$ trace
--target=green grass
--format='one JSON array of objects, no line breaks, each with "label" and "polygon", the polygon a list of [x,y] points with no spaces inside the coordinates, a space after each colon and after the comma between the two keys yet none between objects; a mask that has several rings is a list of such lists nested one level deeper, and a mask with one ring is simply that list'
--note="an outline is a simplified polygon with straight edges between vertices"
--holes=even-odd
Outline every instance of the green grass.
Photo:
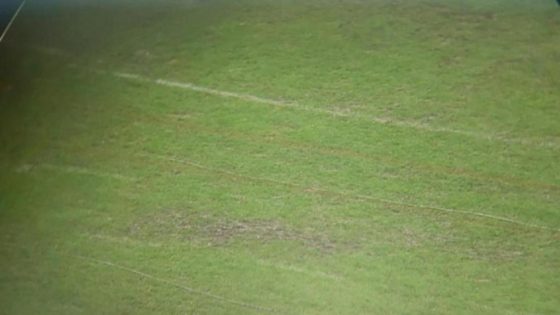
[{"label": "green grass", "polygon": [[[538,0],[298,1],[190,1],[93,3],[29,1],[0,49],[0,314],[249,314],[253,313],[320,314],[555,314],[560,307],[560,91],[560,12],[553,1]],[[111,72],[124,72],[284,102],[283,106],[116,77]]]}]

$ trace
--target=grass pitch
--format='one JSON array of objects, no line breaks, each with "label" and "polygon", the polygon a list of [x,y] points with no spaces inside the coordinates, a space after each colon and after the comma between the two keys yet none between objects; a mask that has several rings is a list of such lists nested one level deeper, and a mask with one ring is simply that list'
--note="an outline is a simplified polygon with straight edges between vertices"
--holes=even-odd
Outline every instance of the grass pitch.
[{"label": "grass pitch", "polygon": [[538,0],[400,1],[207,1],[29,2],[0,47],[0,314],[253,314],[555,314],[560,307],[560,89],[560,12],[553,1]]}]

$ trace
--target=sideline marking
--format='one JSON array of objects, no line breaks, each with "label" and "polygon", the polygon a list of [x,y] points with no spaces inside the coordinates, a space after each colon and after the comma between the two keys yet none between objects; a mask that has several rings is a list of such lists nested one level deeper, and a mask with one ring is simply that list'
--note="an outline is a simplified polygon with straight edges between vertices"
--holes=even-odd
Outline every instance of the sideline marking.
[{"label": "sideline marking", "polygon": [[20,4],[20,5],[4,30],[1,36],[0,37],[0,44],[14,22],[16,18],[25,4],[25,0]]}]

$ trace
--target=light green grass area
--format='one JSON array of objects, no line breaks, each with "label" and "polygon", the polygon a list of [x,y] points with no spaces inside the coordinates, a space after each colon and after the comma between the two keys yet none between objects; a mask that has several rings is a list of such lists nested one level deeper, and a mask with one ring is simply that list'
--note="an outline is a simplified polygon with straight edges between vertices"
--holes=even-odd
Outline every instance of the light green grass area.
[{"label": "light green grass area", "polygon": [[560,303],[560,12],[553,0],[281,1],[52,1],[48,3],[29,1],[0,48],[0,314],[558,314]]}]

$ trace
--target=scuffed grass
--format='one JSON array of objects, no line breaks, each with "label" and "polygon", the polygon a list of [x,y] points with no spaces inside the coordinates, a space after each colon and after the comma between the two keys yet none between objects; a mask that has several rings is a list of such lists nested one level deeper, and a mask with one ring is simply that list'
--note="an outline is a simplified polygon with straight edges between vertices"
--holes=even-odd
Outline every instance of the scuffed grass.
[{"label": "scuffed grass", "polygon": [[[560,17],[552,1],[437,1],[246,1],[242,1],[88,2],[29,3],[0,52],[0,268],[0,303],[5,314],[125,314],[240,314],[263,313],[306,314],[555,314],[559,308],[560,276],[560,189],[559,76]],[[123,76],[112,72],[193,84],[193,89]],[[233,97],[231,93],[259,98]]]}]

